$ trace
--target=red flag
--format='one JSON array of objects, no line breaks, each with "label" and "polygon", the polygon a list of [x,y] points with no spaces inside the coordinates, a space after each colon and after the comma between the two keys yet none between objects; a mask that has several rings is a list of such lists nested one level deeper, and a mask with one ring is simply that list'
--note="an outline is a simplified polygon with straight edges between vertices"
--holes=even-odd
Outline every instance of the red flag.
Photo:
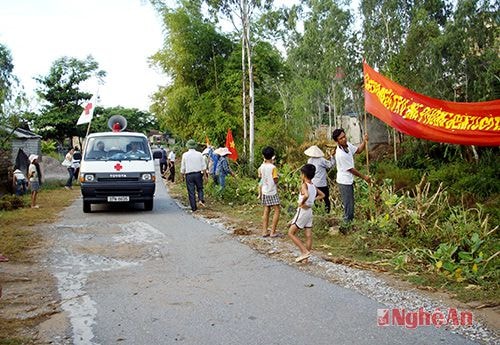
[{"label": "red flag", "polygon": [[231,154],[227,156],[232,160],[236,160],[238,159],[238,155],[232,133],[231,129],[228,129],[225,146],[231,151]]}]

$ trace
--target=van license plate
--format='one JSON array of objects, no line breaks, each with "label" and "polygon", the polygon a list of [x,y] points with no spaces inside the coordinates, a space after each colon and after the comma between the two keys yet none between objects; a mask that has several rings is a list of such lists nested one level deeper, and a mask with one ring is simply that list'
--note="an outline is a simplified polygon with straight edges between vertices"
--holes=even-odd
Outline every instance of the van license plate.
[{"label": "van license plate", "polygon": [[129,196],[108,196],[107,199],[108,202],[128,202],[129,200]]}]

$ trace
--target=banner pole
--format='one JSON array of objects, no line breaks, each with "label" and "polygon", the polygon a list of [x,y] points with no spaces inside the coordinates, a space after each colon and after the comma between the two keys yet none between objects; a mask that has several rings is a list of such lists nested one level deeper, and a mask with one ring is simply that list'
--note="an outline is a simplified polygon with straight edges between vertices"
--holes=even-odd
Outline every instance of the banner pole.
[{"label": "banner pole", "polygon": [[[366,156],[366,161],[367,171],[368,175],[370,175],[369,162],[369,153],[368,140],[365,144]],[[368,134],[367,123],[367,113],[365,110],[364,115],[364,125],[365,133]]]},{"label": "banner pole", "polygon": [[[373,215],[372,200],[371,185],[369,182],[368,187],[368,194],[369,202],[368,200],[369,214],[370,220],[373,219]],[[368,141],[365,142],[366,161],[367,175],[370,176],[369,159],[369,150]],[[367,113],[365,109],[364,116],[364,123],[365,133],[368,134],[367,119]]]}]

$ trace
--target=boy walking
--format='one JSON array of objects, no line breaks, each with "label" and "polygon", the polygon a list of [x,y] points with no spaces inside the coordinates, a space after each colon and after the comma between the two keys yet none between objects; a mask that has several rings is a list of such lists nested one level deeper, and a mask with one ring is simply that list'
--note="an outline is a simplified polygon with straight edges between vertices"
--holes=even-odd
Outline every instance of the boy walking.
[{"label": "boy walking", "polygon": [[[264,207],[262,230],[262,236],[265,237],[271,236],[272,237],[277,237],[276,229],[279,220],[280,210],[280,201],[277,190],[278,174],[277,168],[275,166],[272,162],[275,152],[272,147],[265,147],[262,152],[264,157],[264,161],[258,170],[258,176],[262,182],[261,191],[261,202]],[[270,235],[268,231],[269,218],[271,209],[275,210],[274,211]]]},{"label": "boy walking", "polygon": [[[320,200],[324,198],[325,194],[311,183],[312,178],[314,178],[316,169],[314,165],[310,164],[306,164],[301,169],[301,178],[302,182],[300,192],[298,203],[299,203],[297,211],[293,219],[292,219],[288,234],[289,237],[300,250],[302,254],[294,260],[298,263],[309,258],[312,247],[312,236],[313,214],[312,210],[315,200]],[[306,240],[305,244],[295,235],[299,229],[304,229]]]}]

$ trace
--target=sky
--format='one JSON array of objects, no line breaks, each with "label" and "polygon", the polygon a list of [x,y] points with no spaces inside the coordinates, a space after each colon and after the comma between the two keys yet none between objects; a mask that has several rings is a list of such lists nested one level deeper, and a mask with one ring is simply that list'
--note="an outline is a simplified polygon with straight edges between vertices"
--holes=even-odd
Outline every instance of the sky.
[{"label": "sky", "polygon": [[10,49],[14,66],[13,74],[19,78],[29,96],[33,96],[37,83],[33,78],[37,76],[46,76],[53,62],[63,56],[85,59],[88,55],[92,55],[107,74],[104,85],[98,85],[97,80],[91,80],[82,87],[91,94],[99,93],[101,106],[108,107],[119,106],[149,110],[150,97],[157,89],[159,85],[165,85],[168,81],[167,76],[149,66],[148,58],[161,48],[163,41],[161,18],[147,0],[0,0],[0,42]]},{"label": "sky", "polygon": [[[148,58],[161,48],[163,43],[163,29],[161,19],[147,0],[0,0],[0,42],[10,49],[15,67],[13,72],[19,79],[29,97],[33,98],[38,84],[33,78],[39,76],[47,76],[52,62],[64,56],[84,59],[91,54],[107,74],[104,85],[98,85],[97,80],[92,80],[82,86],[84,90],[100,96],[100,106],[109,107],[120,106],[148,111],[151,102],[150,97],[157,89],[159,85],[166,85],[169,81],[168,77],[149,65]],[[276,0],[276,5],[289,4],[298,0]],[[350,4],[354,9],[358,6],[360,0],[355,0]],[[227,24],[229,31],[231,26]],[[36,102],[32,105],[36,108]]]}]

